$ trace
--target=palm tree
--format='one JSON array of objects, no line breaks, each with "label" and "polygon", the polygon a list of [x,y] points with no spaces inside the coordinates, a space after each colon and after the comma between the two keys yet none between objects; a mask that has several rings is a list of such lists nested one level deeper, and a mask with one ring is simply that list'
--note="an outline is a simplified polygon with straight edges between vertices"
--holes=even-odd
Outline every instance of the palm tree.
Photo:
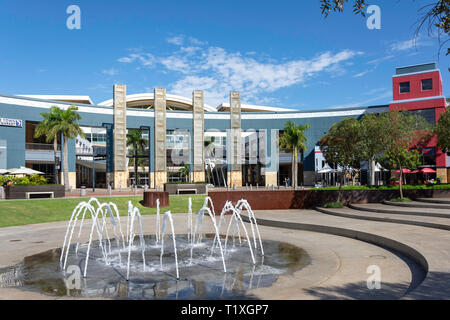
[{"label": "palm tree", "polygon": [[186,165],[182,168],[180,170],[181,175],[185,176],[186,180],[186,182],[191,182],[189,181],[190,165],[188,164],[184,164]]},{"label": "palm tree", "polygon": [[64,182],[65,190],[68,191],[70,187],[69,185],[68,168],[68,140],[76,138],[78,135],[85,139],[84,133],[77,122],[82,117],[75,111],[79,109],[73,105],[68,108],[64,110],[59,108],[55,106],[51,107],[49,115],[45,115],[43,113],[44,121],[48,118],[49,119],[49,126],[47,131],[46,136],[53,139],[59,135],[57,134],[63,134],[63,164]]},{"label": "palm tree", "polygon": [[298,153],[299,151],[303,152],[306,151],[306,143],[308,140],[303,133],[310,128],[310,124],[298,125],[288,120],[285,124],[284,130],[280,138],[280,147],[292,150],[292,186],[297,188],[298,182]]},{"label": "palm tree", "polygon": [[58,163],[57,159],[58,145],[58,132],[53,137],[48,133],[54,124],[56,123],[57,115],[54,111],[47,113],[41,113],[41,115],[44,119],[37,127],[36,125],[34,137],[38,138],[45,135],[45,142],[49,143],[53,142],[54,156],[54,167],[53,171],[54,175],[54,183],[59,184],[58,170],[57,169]]},{"label": "palm tree", "polygon": [[134,155],[134,169],[135,185],[137,185],[138,177],[138,153],[143,150],[144,150],[147,145],[148,140],[142,137],[142,132],[141,130],[133,129],[135,130],[130,130],[127,134],[127,146],[132,146],[133,151]]}]

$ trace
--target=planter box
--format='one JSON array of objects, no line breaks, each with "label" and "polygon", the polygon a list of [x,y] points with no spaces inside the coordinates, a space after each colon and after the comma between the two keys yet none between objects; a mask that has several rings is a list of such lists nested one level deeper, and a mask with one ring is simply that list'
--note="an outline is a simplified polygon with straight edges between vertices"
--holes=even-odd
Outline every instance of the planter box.
[{"label": "planter box", "polygon": [[206,184],[165,184],[164,187],[164,191],[168,192],[170,194],[188,194],[186,193],[193,194],[206,194]]},{"label": "planter box", "polygon": [[160,203],[159,207],[161,208],[170,206],[169,205],[169,196],[168,192],[152,191],[145,191],[144,193],[143,206],[152,208],[156,208],[157,207],[157,203],[156,202],[158,198]]},{"label": "planter box", "polygon": [[[215,208],[222,208],[228,199],[234,203],[242,199],[246,199],[254,210],[311,209],[318,206],[322,206],[328,203],[337,202],[339,194],[337,190],[275,190],[271,191],[267,190],[263,191],[234,191],[214,191],[207,193],[212,198]],[[384,200],[389,200],[399,197],[399,190],[342,190],[341,201],[343,204],[356,203],[364,204],[365,203],[378,203]],[[412,199],[419,198],[446,197],[450,197],[450,190],[403,190],[404,196]]]},{"label": "planter box", "polygon": [[65,190],[63,185],[14,185],[5,188],[5,199],[24,199],[31,198],[40,197],[40,193],[42,193],[42,197],[50,197],[51,192],[54,198],[61,198],[65,196]]}]

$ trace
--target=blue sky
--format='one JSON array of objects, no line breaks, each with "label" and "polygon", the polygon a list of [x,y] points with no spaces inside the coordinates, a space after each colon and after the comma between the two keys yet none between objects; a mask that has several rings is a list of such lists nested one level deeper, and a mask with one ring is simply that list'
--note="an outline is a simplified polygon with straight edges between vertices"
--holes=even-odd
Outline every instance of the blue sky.
[{"label": "blue sky", "polygon": [[[203,1],[85,0],[81,1],[47,0],[34,1],[10,0],[0,2],[0,94],[50,94],[89,95],[96,104],[111,98],[113,83],[126,83],[128,94],[152,92],[154,87],[165,87],[169,93],[190,97],[193,89],[204,89],[206,103],[214,106],[227,101],[230,90],[240,90],[243,103],[293,108],[304,110],[388,104],[392,99],[391,86],[396,67],[437,61],[444,83],[444,95],[449,96],[450,75],[447,71],[449,59],[443,50],[438,60],[439,45],[436,38],[429,37],[424,30],[415,43],[411,41],[414,35],[415,23],[419,18],[418,9],[430,2],[409,0],[391,1],[374,0],[369,3],[379,5],[381,9],[381,30],[368,30],[365,19],[352,13],[352,7],[348,3],[344,14],[332,14],[325,20],[321,15],[318,1]],[[70,30],[66,27],[67,7],[74,4],[81,8],[81,30]]]}]

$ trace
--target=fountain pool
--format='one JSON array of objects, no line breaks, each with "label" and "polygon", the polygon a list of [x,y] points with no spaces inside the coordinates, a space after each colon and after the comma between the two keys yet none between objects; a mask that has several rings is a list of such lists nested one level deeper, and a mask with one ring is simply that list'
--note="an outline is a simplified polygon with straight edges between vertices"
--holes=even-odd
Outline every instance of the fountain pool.
[{"label": "fountain pool", "polygon": [[[128,299],[253,299],[252,289],[271,286],[281,275],[292,274],[310,263],[309,255],[303,249],[287,243],[263,239],[259,232],[256,217],[244,199],[235,205],[228,201],[220,215],[216,215],[210,199],[206,198],[205,204],[198,213],[187,212],[187,234],[175,234],[171,212],[165,212],[161,217],[158,208],[155,235],[143,235],[142,220],[139,210],[130,203],[125,226],[114,203],[101,203],[96,199],[81,203],[75,209],[70,220],[62,247],[27,257],[19,264],[1,272],[14,272],[16,285],[26,290],[37,291],[51,296],[66,297]],[[245,209],[251,223],[244,223],[240,215]],[[213,227],[203,232],[204,220],[210,220]]]}]

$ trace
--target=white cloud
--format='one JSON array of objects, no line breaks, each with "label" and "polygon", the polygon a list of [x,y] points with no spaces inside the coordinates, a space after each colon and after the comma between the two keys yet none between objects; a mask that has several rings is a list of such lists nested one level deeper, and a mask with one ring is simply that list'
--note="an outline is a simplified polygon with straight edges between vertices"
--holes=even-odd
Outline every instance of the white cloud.
[{"label": "white cloud", "polygon": [[171,38],[166,38],[166,41],[171,44],[178,45],[176,46],[180,46],[182,45],[184,40],[184,36],[182,35],[178,35],[180,36],[169,37]]},{"label": "white cloud", "polygon": [[356,78],[362,77],[367,74],[371,72],[372,71],[374,70],[370,69],[368,70],[366,70],[356,74],[351,77]]},{"label": "white cloud", "polygon": [[189,40],[191,44],[195,45],[200,46],[208,44],[208,42],[199,40],[195,38],[191,37],[189,37]]},{"label": "white cloud", "polygon": [[143,66],[148,67],[152,66],[155,62],[156,60],[154,56],[152,54],[148,53],[133,53],[126,56],[118,59],[117,61],[123,63],[131,63],[137,61],[139,61]]},{"label": "white cloud", "polygon": [[110,69],[108,69],[102,70],[102,73],[106,75],[113,76],[117,74],[119,72],[116,69],[112,68]]},{"label": "white cloud", "polygon": [[399,41],[390,45],[390,50],[396,52],[409,50],[413,48],[417,48],[423,46],[427,46],[431,45],[431,43],[426,41],[422,41],[419,36],[415,39],[407,40],[403,41]]},{"label": "white cloud", "polygon": [[337,53],[329,52],[324,52],[311,58],[301,58],[289,60],[283,59],[278,60],[261,58],[256,54],[251,56],[247,54],[243,55],[239,52],[231,52],[219,47],[199,47],[201,41],[189,40],[192,44],[196,42],[197,46],[182,46],[184,35],[167,39],[180,46],[176,51],[164,56],[155,56],[151,53],[135,52],[117,60],[123,63],[136,62],[146,67],[161,66],[157,70],[162,73],[170,72],[178,79],[168,87],[168,92],[190,97],[193,89],[201,89],[205,91],[205,102],[212,105],[217,105],[224,101],[232,90],[241,91],[243,99],[248,103],[265,102],[271,101],[267,95],[277,90],[298,84],[305,84],[306,80],[326,72],[330,72],[334,76],[338,76],[346,72],[349,60],[364,53],[350,50],[343,50]]}]

